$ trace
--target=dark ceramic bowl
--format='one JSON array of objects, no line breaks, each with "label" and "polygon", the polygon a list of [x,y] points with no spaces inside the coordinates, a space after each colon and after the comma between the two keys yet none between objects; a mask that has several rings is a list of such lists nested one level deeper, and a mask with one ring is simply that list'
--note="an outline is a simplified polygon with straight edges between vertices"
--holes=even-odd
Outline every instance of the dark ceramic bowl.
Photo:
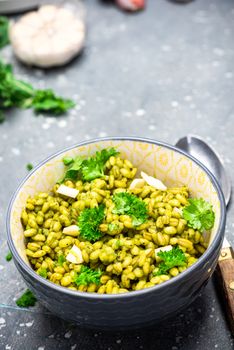
[{"label": "dark ceramic bowl", "polygon": [[[16,191],[10,203],[7,218],[7,227],[9,247],[13,254],[15,264],[28,286],[35,294],[40,302],[53,313],[60,317],[86,327],[106,329],[116,328],[120,329],[133,328],[159,321],[179,311],[190,304],[194,300],[213,273],[216,265],[224,235],[225,221],[225,205],[223,196],[219,186],[213,175],[200,163],[190,156],[172,146],[152,140],[139,138],[116,137],[95,140],[84,142],[54,154],[41,163],[25,178]],[[21,212],[25,205],[28,196],[41,191],[49,191],[57,180],[61,178],[64,171],[62,159],[64,156],[89,155],[105,147],[116,147],[122,155],[132,161],[135,166],[160,179],[169,186],[184,184],[188,186],[193,196],[202,197],[212,203],[216,215],[215,224],[210,235],[206,235],[205,239],[209,242],[209,247],[196,263],[177,276],[161,284],[151,288],[132,292],[124,294],[108,295],[73,291],[55,284],[39,276],[30,266],[25,253],[23,230],[20,219]]]}]

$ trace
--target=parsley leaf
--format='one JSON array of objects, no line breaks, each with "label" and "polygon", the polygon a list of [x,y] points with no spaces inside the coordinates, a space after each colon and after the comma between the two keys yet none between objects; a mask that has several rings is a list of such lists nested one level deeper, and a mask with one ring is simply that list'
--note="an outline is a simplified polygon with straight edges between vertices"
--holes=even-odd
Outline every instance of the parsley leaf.
[{"label": "parsley leaf", "polygon": [[25,307],[34,306],[37,300],[33,293],[28,289],[27,289],[20,298],[19,297],[16,301],[17,306],[21,307]]},{"label": "parsley leaf", "polygon": [[72,157],[64,157],[63,160],[64,165],[68,166],[69,165],[73,163],[74,161]]},{"label": "parsley leaf", "polygon": [[79,286],[82,285],[87,285],[93,283],[97,285],[101,284],[100,283],[100,278],[102,274],[101,270],[94,270],[86,266],[82,266],[81,268],[81,272],[76,276],[75,276],[74,280],[75,284]]},{"label": "parsley leaf", "polygon": [[26,165],[26,169],[29,171],[30,171],[34,168],[33,167],[32,163],[29,163]]},{"label": "parsley leaf", "polygon": [[78,218],[78,225],[80,229],[80,236],[85,239],[89,241],[95,241],[99,239],[102,235],[102,234],[99,230],[99,226],[102,222],[105,216],[104,211],[105,208],[103,204],[98,207],[92,208],[87,208],[83,210],[80,214]]},{"label": "parsley leaf", "polygon": [[166,274],[171,268],[181,266],[186,266],[186,262],[187,260],[185,255],[183,251],[178,247],[173,247],[171,250],[167,251],[161,251],[156,254],[164,261],[160,263],[158,267],[160,269],[153,275],[159,275]]},{"label": "parsley leaf", "polygon": [[112,211],[112,213],[122,215],[128,215],[132,217],[132,222],[133,226],[138,226],[142,224],[146,221],[148,216],[147,211],[146,204],[141,199],[134,195],[126,192],[122,192],[115,194],[113,197],[113,201],[115,205],[115,207]]},{"label": "parsley leaf", "polygon": [[100,151],[102,152],[96,152],[95,156],[89,158],[83,161],[82,166],[82,171],[83,179],[86,181],[90,181],[100,177],[104,176],[104,173],[105,165],[108,160],[111,156],[115,156],[120,152],[118,152],[113,148],[109,148],[111,149],[104,149]]},{"label": "parsley leaf", "polygon": [[38,271],[38,273],[41,277],[46,278],[47,278],[47,270],[48,269],[44,268],[41,267]]},{"label": "parsley leaf", "polygon": [[91,181],[97,178],[103,177],[104,175],[105,165],[109,158],[118,154],[118,152],[113,148],[108,149],[104,149],[98,153],[98,150],[94,156],[87,159],[83,159],[79,156],[74,159],[68,157],[63,159],[64,164],[69,166],[65,174],[63,181],[67,179],[77,180],[79,176],[85,181]]},{"label": "parsley leaf", "polygon": [[[79,173],[80,172],[83,160],[80,156],[77,157],[71,161],[70,160],[70,164],[65,174],[63,181],[68,179],[76,181],[78,179]],[[63,161],[64,163],[64,160]]]},{"label": "parsley leaf", "polygon": [[74,102],[68,99],[64,99],[55,95],[53,91],[49,89],[45,90],[38,90],[34,89],[32,85],[23,81],[16,79],[12,71],[12,66],[4,63],[0,59],[0,109],[3,108],[15,107],[24,108],[33,108],[35,112],[44,112],[51,113],[57,115],[65,112],[74,106]]},{"label": "parsley leaf", "polygon": [[59,266],[63,266],[63,264],[66,260],[66,259],[63,255],[59,255],[57,263]]},{"label": "parsley leaf", "polygon": [[9,44],[9,35],[8,37],[9,22],[8,18],[4,16],[0,16],[0,48],[2,48],[8,44]]},{"label": "parsley leaf", "polygon": [[193,229],[201,231],[201,232],[205,230],[210,230],[214,225],[215,218],[215,214],[212,208],[212,205],[201,198],[200,199],[192,198],[188,199],[189,203],[190,204],[183,208],[183,218],[188,222],[188,226],[193,228]]},{"label": "parsley leaf", "polygon": [[9,262],[10,261],[12,260],[12,253],[9,251],[7,255],[5,256],[5,260]]},{"label": "parsley leaf", "polygon": [[75,106],[75,104],[72,100],[68,99],[64,99],[60,97],[55,95],[53,91],[50,89],[46,89],[48,90],[36,90],[34,94],[34,96],[31,102],[28,107],[32,107],[33,108],[35,112],[39,113],[40,112],[47,112],[55,115],[59,115],[64,113],[71,108]]}]

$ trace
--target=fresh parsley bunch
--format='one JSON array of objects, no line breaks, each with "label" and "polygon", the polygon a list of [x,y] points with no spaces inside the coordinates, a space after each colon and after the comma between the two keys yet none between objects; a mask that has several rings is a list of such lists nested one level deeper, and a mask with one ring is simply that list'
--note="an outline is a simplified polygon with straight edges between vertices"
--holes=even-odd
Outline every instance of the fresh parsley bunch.
[{"label": "fresh parsley bunch", "polygon": [[112,211],[113,214],[124,215],[128,215],[132,218],[132,222],[133,226],[138,226],[144,223],[147,219],[148,215],[146,205],[141,199],[134,195],[126,192],[122,192],[115,194],[113,197],[113,201],[115,205],[115,207]]},{"label": "fresh parsley bunch", "polygon": [[202,232],[205,230],[210,230],[214,225],[215,218],[215,214],[212,208],[212,205],[201,198],[199,199],[193,198],[188,199],[189,203],[190,204],[183,208],[183,217],[187,222],[189,227],[191,227],[196,230],[198,230]]},{"label": "fresh parsley bunch", "polygon": [[36,112],[44,112],[53,114],[58,115],[64,113],[75,105],[73,101],[69,99],[64,99],[60,97],[55,95],[53,91],[49,89],[45,90],[38,90],[34,89],[32,85],[23,81],[16,79],[13,73],[11,64],[5,64],[0,59],[0,112],[2,112],[1,110],[11,107],[26,108],[32,108]]},{"label": "fresh parsley bunch", "polygon": [[108,149],[104,149],[99,152],[98,150],[95,155],[86,159],[83,159],[79,156],[74,159],[66,157],[63,160],[64,164],[69,167],[68,168],[65,174],[64,180],[70,179],[71,180],[76,180],[80,177],[85,181],[91,181],[97,178],[103,177],[104,175],[105,165],[108,160],[111,156],[115,156],[119,153],[113,148]]},{"label": "fresh parsley bunch", "polygon": [[174,267],[185,266],[187,261],[186,257],[183,251],[178,247],[173,247],[171,250],[167,251],[161,251],[156,254],[163,260],[159,265],[158,268],[160,269],[153,275],[159,275],[166,274],[170,269]]},{"label": "fresh parsley bunch", "polygon": [[80,236],[85,239],[89,241],[95,241],[99,239],[102,235],[102,234],[99,229],[99,226],[102,222],[105,216],[104,209],[105,209],[104,205],[100,205],[99,207],[91,208],[87,208],[83,210],[80,214],[78,218],[78,224],[80,231]]},{"label": "fresh parsley bunch", "polygon": [[75,276],[74,280],[75,284],[79,286],[82,285],[87,286],[85,285],[94,284],[99,285],[100,283],[100,278],[102,274],[101,270],[94,270],[86,266],[82,266],[81,268],[81,272]]}]

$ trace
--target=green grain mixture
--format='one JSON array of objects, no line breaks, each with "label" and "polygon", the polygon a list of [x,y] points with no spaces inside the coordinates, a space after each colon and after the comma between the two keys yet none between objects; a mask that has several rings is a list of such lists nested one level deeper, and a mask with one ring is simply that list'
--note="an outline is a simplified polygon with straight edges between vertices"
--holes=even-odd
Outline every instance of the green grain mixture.
[{"label": "green grain mixture", "polygon": [[[204,242],[202,231],[198,227],[212,227],[214,223],[214,213],[210,204],[204,205],[204,199],[196,199],[196,209],[194,213],[188,187],[168,188],[164,190],[159,190],[145,183],[142,187],[129,188],[138,171],[129,160],[121,158],[118,152],[113,149],[106,149],[87,159],[77,158],[64,158],[65,171],[64,179],[55,185],[50,193],[39,193],[32,198],[28,198],[26,205],[21,217],[26,243],[26,253],[32,267],[38,274],[54,283],[73,290],[111,294],[122,293],[152,287],[170,279],[182,272],[195,262],[205,251],[208,245]],[[61,184],[79,191],[75,199],[56,193]],[[68,259],[71,254],[76,260],[72,262]],[[207,214],[209,223],[205,225]],[[198,226],[201,220],[203,225]],[[71,225],[73,230],[68,231]]]}]

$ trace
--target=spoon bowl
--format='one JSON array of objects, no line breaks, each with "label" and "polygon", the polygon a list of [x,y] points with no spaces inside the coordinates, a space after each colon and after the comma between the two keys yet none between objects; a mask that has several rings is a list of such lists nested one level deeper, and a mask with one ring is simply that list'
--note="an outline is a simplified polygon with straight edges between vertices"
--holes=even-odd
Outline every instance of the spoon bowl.
[{"label": "spoon bowl", "polygon": [[216,178],[219,183],[225,198],[226,206],[229,203],[231,195],[231,180],[224,167],[221,159],[215,150],[211,147],[200,137],[190,134],[178,140],[175,146],[191,155],[205,165],[212,173]]}]

